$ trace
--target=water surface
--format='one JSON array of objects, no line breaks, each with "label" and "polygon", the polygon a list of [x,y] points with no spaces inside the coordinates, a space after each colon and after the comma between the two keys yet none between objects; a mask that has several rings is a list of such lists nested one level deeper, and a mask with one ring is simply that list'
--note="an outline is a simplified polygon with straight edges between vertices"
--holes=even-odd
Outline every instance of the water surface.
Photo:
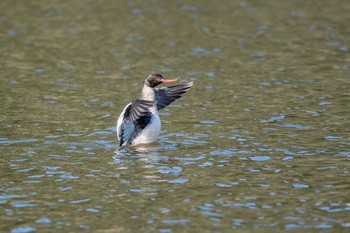
[{"label": "water surface", "polygon": [[[349,215],[350,207],[349,159],[350,155],[349,120],[350,113],[349,18],[350,4],[346,1],[268,1],[200,1],[129,1],[84,1],[52,2],[4,1],[0,4],[0,128],[0,176],[0,231],[13,233],[34,232],[207,232],[252,231],[277,232],[294,230],[300,232],[347,232],[350,227]],[[184,97],[162,111],[162,134],[157,144],[141,147],[127,147],[118,152],[114,126],[119,113],[128,102],[138,97],[143,79],[153,70],[167,77],[178,77],[183,82],[194,81],[195,85]]]}]

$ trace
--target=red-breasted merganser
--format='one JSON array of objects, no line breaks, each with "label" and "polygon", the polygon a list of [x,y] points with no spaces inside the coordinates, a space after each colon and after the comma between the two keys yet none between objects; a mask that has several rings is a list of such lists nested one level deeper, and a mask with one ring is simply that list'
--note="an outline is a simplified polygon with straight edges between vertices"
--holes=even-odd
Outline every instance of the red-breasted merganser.
[{"label": "red-breasted merganser", "polygon": [[143,87],[140,99],[137,99],[128,104],[123,110],[118,119],[117,126],[117,133],[119,144],[119,146],[130,145],[145,144],[155,142],[160,134],[161,126],[160,117],[157,111],[165,107],[177,99],[189,89],[193,86],[193,81],[185,84],[181,84],[160,88],[154,88],[158,85],[163,83],[176,82],[178,79],[164,79],[162,75],[156,73],[152,73],[145,78],[143,83]]}]

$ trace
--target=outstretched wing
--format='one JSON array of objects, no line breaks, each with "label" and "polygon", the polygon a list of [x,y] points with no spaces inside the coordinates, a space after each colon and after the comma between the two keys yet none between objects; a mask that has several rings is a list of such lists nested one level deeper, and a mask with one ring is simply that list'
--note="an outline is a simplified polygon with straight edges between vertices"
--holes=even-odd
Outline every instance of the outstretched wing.
[{"label": "outstretched wing", "polygon": [[158,88],[160,89],[155,89],[155,95],[157,102],[157,106],[158,110],[159,110],[167,106],[174,101],[182,96],[182,94],[183,94],[193,86],[193,82],[191,82],[184,84],[180,84],[166,87]]},{"label": "outstretched wing", "polygon": [[117,128],[117,134],[119,142],[119,146],[126,145],[130,139],[134,130],[135,126],[135,121],[149,112],[149,108],[150,108],[154,105],[155,101],[141,100],[135,100],[131,103],[130,103],[126,106],[121,114],[118,119]]}]

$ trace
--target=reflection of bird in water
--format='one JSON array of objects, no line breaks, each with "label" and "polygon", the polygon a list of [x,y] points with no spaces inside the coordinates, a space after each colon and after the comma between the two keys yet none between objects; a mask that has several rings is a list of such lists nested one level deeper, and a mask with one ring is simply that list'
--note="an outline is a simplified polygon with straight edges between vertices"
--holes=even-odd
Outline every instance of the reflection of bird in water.
[{"label": "reflection of bird in water", "polygon": [[140,99],[134,100],[125,107],[118,119],[117,126],[117,133],[119,142],[119,146],[130,145],[145,144],[155,142],[160,134],[161,126],[160,117],[157,111],[165,107],[177,99],[189,89],[193,86],[193,81],[185,84],[181,84],[160,88],[154,88],[159,84],[178,81],[177,79],[165,80],[162,75],[153,73],[145,78],[143,87]]},{"label": "reflection of bird in water", "polygon": [[[158,195],[159,182],[167,182],[168,177],[164,177],[163,174],[169,174],[169,172],[172,172],[173,168],[169,166],[169,157],[161,152],[165,151],[162,147],[155,143],[145,144],[138,145],[131,147],[125,147],[115,151],[113,158],[114,161],[109,162],[110,165],[115,165],[115,169],[120,170],[121,173],[123,173],[123,179],[128,188],[130,192],[135,192],[142,193],[145,195]],[[177,168],[176,175],[183,170],[181,169]],[[133,179],[139,180],[141,178],[142,182],[133,182]],[[136,172],[137,176],[133,176]],[[129,176],[130,180],[127,179]]]},{"label": "reflection of bird in water", "polygon": [[129,158],[127,159],[134,158],[143,161],[143,160],[148,162],[157,161],[158,159],[162,159],[160,155],[161,150],[160,146],[154,143],[149,143],[151,144],[140,144],[130,148],[123,148],[125,149],[120,148],[116,150],[114,155],[113,157],[115,161],[123,160],[125,158]]}]

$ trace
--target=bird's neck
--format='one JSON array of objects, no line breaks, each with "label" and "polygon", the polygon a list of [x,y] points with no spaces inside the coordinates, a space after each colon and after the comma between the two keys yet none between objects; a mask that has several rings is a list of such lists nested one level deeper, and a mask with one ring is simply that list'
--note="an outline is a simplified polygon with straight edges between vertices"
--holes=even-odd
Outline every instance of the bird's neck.
[{"label": "bird's neck", "polygon": [[142,100],[147,100],[154,101],[155,99],[155,93],[154,89],[146,85],[144,85],[142,90],[141,97]]}]

